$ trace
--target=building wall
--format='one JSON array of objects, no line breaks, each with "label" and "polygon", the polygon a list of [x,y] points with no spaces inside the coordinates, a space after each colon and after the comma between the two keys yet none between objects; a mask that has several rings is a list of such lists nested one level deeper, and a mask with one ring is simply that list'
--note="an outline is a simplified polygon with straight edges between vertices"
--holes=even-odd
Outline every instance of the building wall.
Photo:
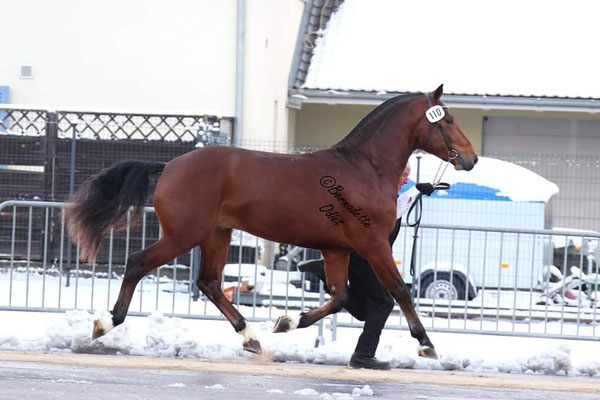
[{"label": "building wall", "polygon": [[288,110],[287,106],[288,82],[298,30],[304,7],[304,2],[300,0],[247,0],[246,13],[246,70],[244,90],[244,131],[242,135],[242,145],[263,150],[286,151],[288,142]]},{"label": "building wall", "polygon": [[[3,41],[3,53],[0,59],[0,85],[10,86],[10,102],[15,104],[96,110],[101,109],[150,112],[207,113],[232,116],[235,112],[236,78],[237,0],[144,0],[89,2],[75,0],[13,0],[4,5],[2,32],[11,32],[11,40]],[[246,0],[243,136],[243,144],[267,150],[277,150],[271,142],[288,143],[287,84],[299,25],[305,3],[301,0]],[[19,79],[19,67],[23,64],[33,65],[33,79]]]},{"label": "building wall", "polygon": [[360,121],[365,116],[374,108],[373,106],[355,105],[336,105],[314,104],[303,104],[301,109],[296,111],[295,144],[298,147],[308,146],[321,147],[330,146],[336,143],[348,134]]},{"label": "building wall", "polygon": [[[126,1],[110,0],[99,2],[72,0],[12,0],[3,4],[2,32],[12,39],[3,41],[3,49],[0,61],[0,85],[10,85],[12,104],[35,104],[64,107],[152,110],[201,113],[208,112],[229,115],[234,113],[236,8],[236,0],[130,0]],[[33,79],[19,79],[19,67],[22,63],[33,65]]]},{"label": "building wall", "polygon": [[548,216],[553,226],[598,231],[600,230],[600,157],[600,118],[593,118],[593,114],[567,115],[563,114],[561,118],[557,114],[552,118],[548,115],[532,117],[512,116],[487,116],[484,122],[484,141],[483,154],[515,162],[543,176],[557,185],[561,191],[550,200]]}]

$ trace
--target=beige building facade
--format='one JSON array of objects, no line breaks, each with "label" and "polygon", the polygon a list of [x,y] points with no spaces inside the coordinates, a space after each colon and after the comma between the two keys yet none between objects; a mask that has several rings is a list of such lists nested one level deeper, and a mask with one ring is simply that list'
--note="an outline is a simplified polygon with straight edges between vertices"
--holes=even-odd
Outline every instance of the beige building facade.
[{"label": "beige building facade", "polygon": [[243,140],[250,146],[271,150],[269,142],[288,142],[287,83],[300,20],[305,3],[301,0],[135,0],[127,1],[110,0],[99,2],[72,0],[2,0],[3,20],[1,30],[11,38],[3,42],[3,53],[0,59],[0,85],[9,87],[9,104],[23,106],[73,110],[187,114],[211,114],[237,117],[236,112],[237,13],[240,2],[244,12],[243,41],[243,112],[241,116]]}]

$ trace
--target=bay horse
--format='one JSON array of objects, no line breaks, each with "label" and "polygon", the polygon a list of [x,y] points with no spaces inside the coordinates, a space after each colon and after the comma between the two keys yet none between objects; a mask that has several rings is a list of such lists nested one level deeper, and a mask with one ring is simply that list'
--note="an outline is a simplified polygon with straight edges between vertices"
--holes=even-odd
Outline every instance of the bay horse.
[{"label": "bay horse", "polygon": [[[127,211],[134,206],[132,221],[141,215],[148,193],[149,175],[162,173],[154,190],[154,205],[162,230],[161,238],[150,246],[129,256],[119,295],[109,318],[97,319],[94,324],[93,338],[97,338],[124,321],[136,286],[146,274],[196,246],[201,248],[201,266],[197,286],[218,308],[243,338],[244,350],[261,353],[260,342],[244,318],[227,299],[221,289],[222,275],[233,227],[268,240],[321,250],[324,257],[326,280],[332,297],[321,307],[301,314],[298,319],[286,316],[280,317],[273,331],[280,332],[309,326],[324,317],[340,310],[348,276],[349,254],[354,250],[367,260],[380,280],[400,306],[407,320],[411,335],[419,341],[418,355],[436,359],[437,353],[415,311],[410,294],[394,262],[388,238],[395,222],[398,182],[409,157],[415,149],[422,149],[452,163],[455,169],[471,170],[477,161],[475,151],[450,113],[441,111],[442,84],[434,92],[402,95],[389,99],[369,113],[344,139],[330,148],[305,154],[278,154],[221,146],[204,147],[177,157],[167,163],[143,161],[121,161],[91,177],[78,188],[64,211],[73,242],[80,242],[82,259],[94,260],[101,242],[111,229],[124,229],[127,225]],[[435,109],[441,119],[433,120],[425,114]]]}]

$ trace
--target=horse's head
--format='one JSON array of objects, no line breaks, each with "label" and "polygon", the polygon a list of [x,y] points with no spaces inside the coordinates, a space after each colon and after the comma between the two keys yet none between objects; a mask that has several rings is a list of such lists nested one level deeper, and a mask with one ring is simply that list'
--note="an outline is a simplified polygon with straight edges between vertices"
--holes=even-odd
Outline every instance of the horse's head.
[{"label": "horse's head", "polygon": [[422,116],[417,126],[417,133],[419,137],[418,147],[444,160],[451,162],[457,170],[463,169],[468,171],[472,169],[477,161],[477,156],[471,144],[444,104],[440,101],[443,91],[443,85],[440,85],[434,92],[426,94],[423,100],[424,107]]}]

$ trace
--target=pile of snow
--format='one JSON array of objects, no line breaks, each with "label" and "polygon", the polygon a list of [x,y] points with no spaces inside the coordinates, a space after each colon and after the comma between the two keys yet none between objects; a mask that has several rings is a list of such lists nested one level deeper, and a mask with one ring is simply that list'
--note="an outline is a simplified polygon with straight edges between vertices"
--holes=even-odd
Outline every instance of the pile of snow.
[{"label": "pile of snow", "polygon": [[366,396],[373,396],[374,392],[373,391],[370,387],[369,385],[366,385],[362,388],[354,388],[352,394],[353,397]]},{"label": "pile of snow", "polygon": [[[97,340],[91,340],[93,320],[106,313],[93,314],[76,310],[62,314],[0,311],[0,350],[28,350],[104,354],[117,354],[212,359],[250,360],[255,356],[242,350],[242,337],[236,333],[226,321],[168,318],[157,312],[148,317],[128,317],[124,323]],[[600,377],[600,342],[480,335],[454,334],[433,332],[429,334],[440,356],[439,360],[424,359],[416,355],[416,342],[407,331],[384,330],[376,357],[390,362],[394,368],[540,374]],[[350,328],[338,328],[336,341],[326,341],[325,345],[313,348],[318,331],[316,326],[292,331],[285,334],[271,333],[274,321],[252,324],[261,342],[264,352],[273,362],[292,362],[337,365],[347,365],[361,330]],[[355,392],[361,396],[370,396],[371,388],[363,387]]]},{"label": "pile of snow", "polygon": [[[335,392],[331,394],[325,392],[320,394],[316,390],[312,388],[306,388],[294,391],[293,394],[303,396],[319,396],[319,399],[324,400],[356,400],[357,397],[366,396],[373,396],[373,390],[368,386],[370,385],[366,385],[362,388],[355,387],[351,394],[345,393]],[[267,391],[269,393],[286,393],[281,390],[276,389]]]}]

